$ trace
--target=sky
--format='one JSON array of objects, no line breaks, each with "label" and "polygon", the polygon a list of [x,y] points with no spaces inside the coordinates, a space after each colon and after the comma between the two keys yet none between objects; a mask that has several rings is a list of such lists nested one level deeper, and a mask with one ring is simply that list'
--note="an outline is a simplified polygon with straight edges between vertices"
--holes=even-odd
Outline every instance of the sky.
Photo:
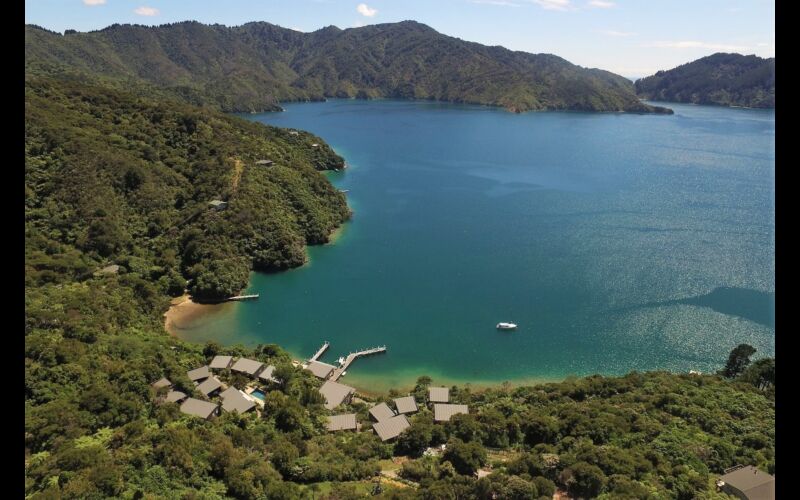
[{"label": "sky", "polygon": [[349,0],[25,0],[25,22],[59,32],[69,29],[88,31],[100,29],[115,23],[154,25],[190,20],[235,26],[254,21],[264,21],[307,33],[332,24],[343,29],[373,24],[413,20],[426,24],[444,34],[488,45],[500,45],[513,50],[555,54],[581,66],[605,69],[630,78],[646,76],[718,52],[734,52],[770,57],[775,55],[775,5],[773,0],[368,0],[364,2]]}]

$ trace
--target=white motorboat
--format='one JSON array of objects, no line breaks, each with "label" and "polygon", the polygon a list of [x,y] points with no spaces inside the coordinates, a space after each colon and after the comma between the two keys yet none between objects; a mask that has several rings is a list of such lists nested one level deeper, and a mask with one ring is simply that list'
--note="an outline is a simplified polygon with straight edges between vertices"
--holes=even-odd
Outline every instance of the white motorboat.
[{"label": "white motorboat", "polygon": [[517,328],[517,326],[515,323],[505,322],[501,322],[496,325],[497,330],[513,330]]}]

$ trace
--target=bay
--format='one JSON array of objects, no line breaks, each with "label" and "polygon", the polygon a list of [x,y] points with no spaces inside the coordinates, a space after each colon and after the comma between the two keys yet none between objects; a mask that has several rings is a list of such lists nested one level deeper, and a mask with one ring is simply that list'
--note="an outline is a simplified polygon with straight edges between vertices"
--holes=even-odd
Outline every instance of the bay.
[{"label": "bay", "polygon": [[[745,342],[757,348],[756,357],[774,355],[775,230],[774,111],[668,104],[676,113],[669,116],[553,112],[515,114],[489,107],[414,101],[331,100],[323,103],[286,104],[286,112],[245,116],[272,125],[309,130],[326,140],[348,163],[346,171],[326,174],[338,188],[345,189],[355,217],[342,228],[333,244],[309,248],[310,264],[281,274],[253,274],[247,293],[261,293],[259,301],[239,303],[198,319],[176,333],[196,343],[212,339],[225,344],[278,343],[300,359],[312,355],[324,340],[332,342],[325,362],[367,346],[386,345],[389,353],[355,361],[342,381],[368,391],[411,386],[419,375],[430,375],[436,382],[484,384],[562,379],[570,375],[621,374],[634,370],[709,371],[720,369],[732,347]],[[515,332],[496,331],[495,324],[511,320],[520,326]]]}]

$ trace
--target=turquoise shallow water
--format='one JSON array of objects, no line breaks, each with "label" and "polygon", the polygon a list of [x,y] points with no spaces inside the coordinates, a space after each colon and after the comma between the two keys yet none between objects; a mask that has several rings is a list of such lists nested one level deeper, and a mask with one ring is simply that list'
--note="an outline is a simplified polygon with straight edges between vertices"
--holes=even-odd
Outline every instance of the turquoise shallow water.
[{"label": "turquoise shallow water", "polygon": [[[346,159],[349,169],[328,176],[340,189],[349,189],[348,200],[355,213],[334,245],[310,248],[310,265],[278,275],[253,274],[248,293],[261,293],[259,301],[241,303],[198,321],[179,333],[188,340],[280,344],[301,358],[310,356],[324,340],[330,340],[329,363],[355,349],[385,344],[389,353],[356,361],[342,381],[375,391],[409,385],[423,373],[443,382],[561,379],[569,375],[614,374],[653,369],[715,371],[738,343],[750,343],[763,355],[774,355],[774,112],[671,104],[673,116],[565,113],[513,114],[494,108],[421,102],[332,100],[324,103],[288,104],[284,113],[247,116],[255,121],[312,131],[325,139]],[[495,323],[512,320],[520,325],[516,332],[496,332]]]}]

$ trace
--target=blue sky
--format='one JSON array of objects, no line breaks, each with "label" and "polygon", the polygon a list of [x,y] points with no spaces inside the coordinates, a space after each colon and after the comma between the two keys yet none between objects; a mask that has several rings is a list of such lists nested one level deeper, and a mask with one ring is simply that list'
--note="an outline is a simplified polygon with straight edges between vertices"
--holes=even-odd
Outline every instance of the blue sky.
[{"label": "blue sky", "polygon": [[264,21],[303,31],[311,31],[330,25],[346,28],[412,19],[427,24],[442,33],[471,41],[535,53],[553,53],[582,66],[602,68],[629,77],[645,76],[717,52],[735,52],[770,57],[775,56],[774,1],[770,0],[368,0],[364,2],[342,0],[25,0],[25,21],[59,32],[69,29],[88,31],[102,28],[114,23],[131,23],[152,25],[189,20],[233,26],[252,21]]}]

